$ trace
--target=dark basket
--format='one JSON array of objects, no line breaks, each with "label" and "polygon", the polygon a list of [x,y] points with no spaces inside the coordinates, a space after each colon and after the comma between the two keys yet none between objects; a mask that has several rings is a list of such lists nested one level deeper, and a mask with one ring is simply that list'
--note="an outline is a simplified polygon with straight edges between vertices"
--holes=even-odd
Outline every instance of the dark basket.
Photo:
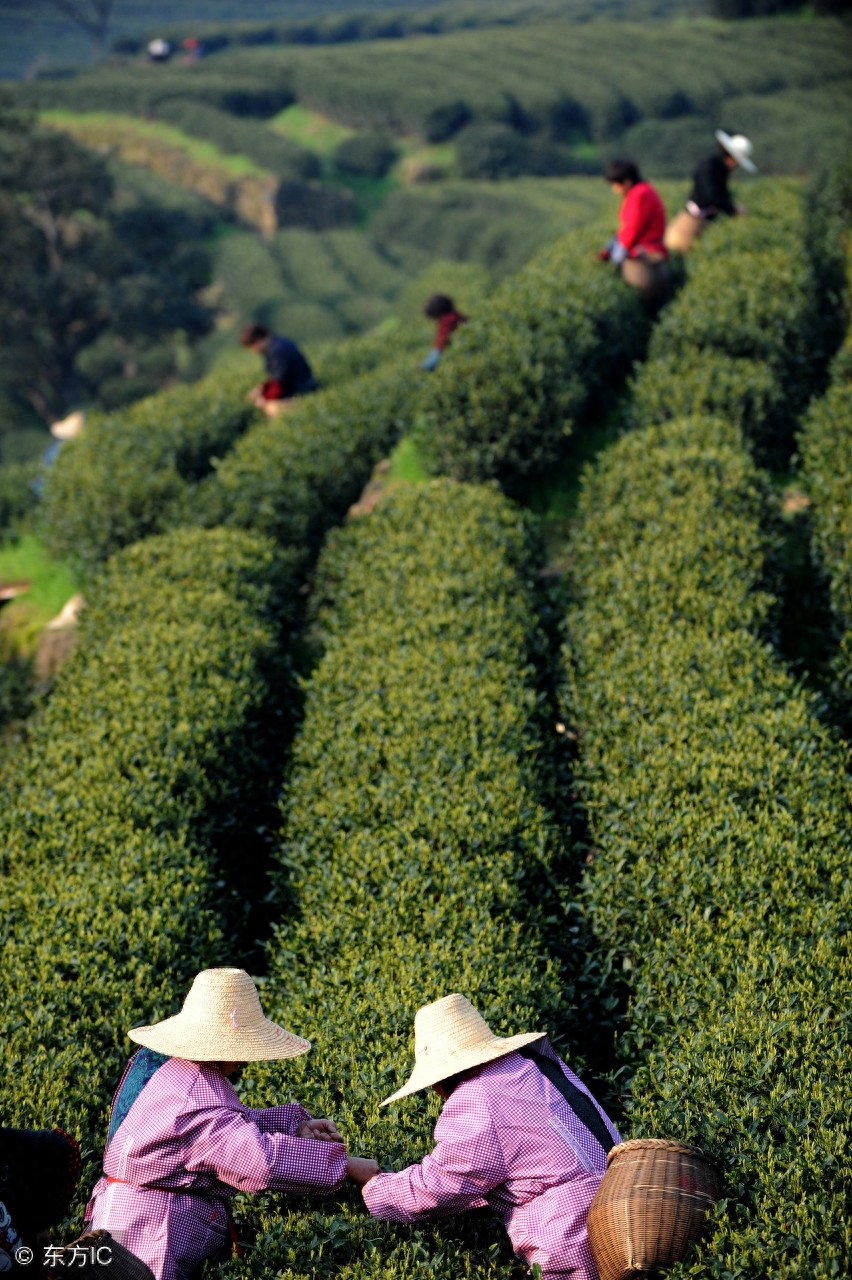
[{"label": "dark basket", "polygon": [[147,1265],[114,1239],[107,1230],[97,1230],[85,1234],[63,1248],[61,1260],[57,1259],[56,1269],[50,1269],[55,1280],[70,1270],[75,1275],[85,1275],[90,1280],[154,1280],[153,1273]]},{"label": "dark basket", "polygon": [[607,1156],[607,1169],[588,1213],[588,1234],[600,1280],[627,1280],[670,1267],[684,1258],[690,1244],[700,1238],[706,1227],[707,1213],[722,1196],[722,1176],[717,1164],[698,1148],[666,1139],[638,1139],[614,1146]]}]

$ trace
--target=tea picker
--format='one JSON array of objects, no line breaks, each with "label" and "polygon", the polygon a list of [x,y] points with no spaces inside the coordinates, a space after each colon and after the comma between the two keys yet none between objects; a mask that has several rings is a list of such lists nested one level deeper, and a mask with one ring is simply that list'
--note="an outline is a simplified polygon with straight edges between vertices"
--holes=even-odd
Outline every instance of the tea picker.
[{"label": "tea picker", "polygon": [[381,1172],[367,1181],[361,1194],[374,1217],[401,1223],[412,1223],[488,1206],[500,1214],[517,1256],[545,1280],[630,1280],[679,1261],[705,1228],[707,1212],[722,1193],[718,1169],[695,1147],[660,1139],[621,1142],[617,1129],[581,1081],[557,1055],[543,1031],[498,1038],[465,996],[455,993],[421,1008],[415,1016],[415,1065],[408,1082],[383,1102],[384,1106],[431,1086],[445,1101],[434,1132],[436,1147],[419,1162],[397,1172]]},{"label": "tea picker", "polygon": [[703,159],[695,170],[692,191],[684,209],[679,212],[666,229],[665,244],[671,250],[686,253],[708,225],[722,216],[733,216],[745,213],[745,207],[735,202],[729,188],[729,180],[738,167],[752,174],[758,171],[752,158],[753,152],[752,142],[742,134],[731,135],[720,129],[715,133],[717,150]]},{"label": "tea picker", "polygon": [[314,1118],[297,1103],[256,1110],[242,1105],[231,1079],[244,1063],[290,1059],[309,1052],[312,1044],[265,1017],[252,978],[240,968],[221,968],[199,972],[179,1014],[155,1024],[136,1028],[127,1033],[140,1047],[128,1063],[113,1101],[102,1176],[95,1187],[86,1217],[94,1230],[104,1229],[151,1269],[156,1280],[193,1280],[205,1259],[217,1260],[239,1246],[229,1207],[235,1192],[277,1190],[302,1194],[335,1190],[347,1176],[360,1183],[379,1169],[373,1161],[350,1156],[332,1121]]}]

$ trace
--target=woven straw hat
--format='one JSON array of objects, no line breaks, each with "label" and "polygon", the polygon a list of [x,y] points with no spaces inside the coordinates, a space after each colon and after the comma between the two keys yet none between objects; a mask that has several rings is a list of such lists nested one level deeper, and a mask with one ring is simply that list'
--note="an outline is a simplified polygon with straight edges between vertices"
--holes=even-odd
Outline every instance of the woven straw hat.
[{"label": "woven straw hat", "polygon": [[132,1040],[156,1052],[193,1061],[248,1062],[296,1057],[311,1050],[310,1042],[285,1030],[264,1016],[255,984],[244,970],[236,968],[206,969],[197,975],[179,1014],[153,1025],[135,1028],[127,1033]]},{"label": "woven straw hat", "polygon": [[62,420],[54,423],[50,426],[50,431],[54,438],[63,441],[76,438],[81,434],[85,425],[85,411],[75,411]]},{"label": "woven straw hat", "polygon": [[735,160],[742,167],[749,173],[757,173],[757,168],[752,159],[753,147],[750,139],[743,135],[730,135],[720,129],[715,132],[716,139]]},{"label": "woven straw hat", "polygon": [[546,1033],[523,1033],[506,1039],[496,1036],[483,1018],[463,995],[454,993],[419,1009],[415,1017],[415,1066],[407,1083],[381,1103],[386,1105],[473,1067],[486,1064],[545,1037]]}]

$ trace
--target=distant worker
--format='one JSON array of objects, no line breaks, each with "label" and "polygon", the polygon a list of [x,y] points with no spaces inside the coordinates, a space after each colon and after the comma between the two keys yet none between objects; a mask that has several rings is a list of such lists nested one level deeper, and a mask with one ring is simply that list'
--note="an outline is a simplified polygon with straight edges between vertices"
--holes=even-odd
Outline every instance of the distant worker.
[{"label": "distant worker", "polygon": [[683,253],[688,252],[707,225],[722,215],[731,216],[747,212],[743,205],[734,202],[729,187],[729,179],[738,166],[750,173],[758,172],[752,158],[753,147],[749,139],[743,135],[730,135],[722,130],[717,130],[715,135],[717,142],[717,150],[702,160],[694,172],[692,191],[684,209],[679,212],[666,229],[665,243],[668,248]]},{"label": "distant worker", "polygon": [[456,309],[451,298],[445,294],[435,293],[429,297],[423,309],[424,316],[436,321],[436,329],[433,347],[421,364],[420,368],[429,371],[436,368],[453,334],[459,326],[466,322],[467,317]]},{"label": "distant worker", "polygon": [[249,391],[247,400],[271,416],[287,410],[295,398],[311,393],[317,389],[318,384],[309,364],[295,343],[288,338],[276,335],[265,325],[254,323],[245,328],[241,336],[242,345],[264,357],[268,379]]},{"label": "distant worker", "polygon": [[159,63],[166,62],[170,59],[173,51],[172,46],[169,41],[161,38],[157,38],[150,41],[147,46],[147,54],[150,61]]},{"label": "distant worker", "polygon": [[670,292],[670,277],[668,263],[668,251],[663,240],[666,223],[665,209],[661,198],[651,184],[642,179],[638,166],[630,159],[615,159],[606,167],[605,176],[614,193],[622,197],[619,231],[598,255],[602,261],[610,261],[619,266],[623,280],[630,286],[638,289],[647,305],[655,311],[667,300]]},{"label": "distant worker", "polygon": [[501,1216],[517,1255],[544,1280],[598,1280],[587,1233],[587,1213],[606,1169],[608,1151],[621,1141],[617,1130],[576,1075],[561,1061],[544,1032],[498,1037],[464,996],[456,992],[420,1009],[415,1016],[415,1065],[409,1080],[382,1105],[431,1086],[445,1102],[434,1131],[437,1146],[420,1161],[397,1172],[379,1172],[363,1185],[363,1198],[372,1216],[398,1223],[414,1223],[488,1207]]}]

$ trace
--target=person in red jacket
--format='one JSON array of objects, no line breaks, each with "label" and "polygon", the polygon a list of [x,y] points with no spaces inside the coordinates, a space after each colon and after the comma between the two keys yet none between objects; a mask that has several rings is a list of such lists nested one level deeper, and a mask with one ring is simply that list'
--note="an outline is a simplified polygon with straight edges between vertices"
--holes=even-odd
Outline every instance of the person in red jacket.
[{"label": "person in red jacket", "polygon": [[618,265],[625,283],[640,290],[646,303],[655,310],[664,304],[670,294],[670,277],[668,263],[668,251],[664,243],[666,215],[662,200],[651,184],[643,180],[637,165],[627,158],[610,161],[604,174],[614,193],[622,197],[619,231],[598,255],[602,261],[610,261]]},{"label": "person in red jacket", "polygon": [[436,321],[436,329],[433,347],[427,356],[421,363],[421,368],[430,372],[436,368],[453,334],[459,326],[466,322],[467,317],[456,309],[451,298],[445,294],[435,293],[428,298],[423,310],[425,316]]}]

